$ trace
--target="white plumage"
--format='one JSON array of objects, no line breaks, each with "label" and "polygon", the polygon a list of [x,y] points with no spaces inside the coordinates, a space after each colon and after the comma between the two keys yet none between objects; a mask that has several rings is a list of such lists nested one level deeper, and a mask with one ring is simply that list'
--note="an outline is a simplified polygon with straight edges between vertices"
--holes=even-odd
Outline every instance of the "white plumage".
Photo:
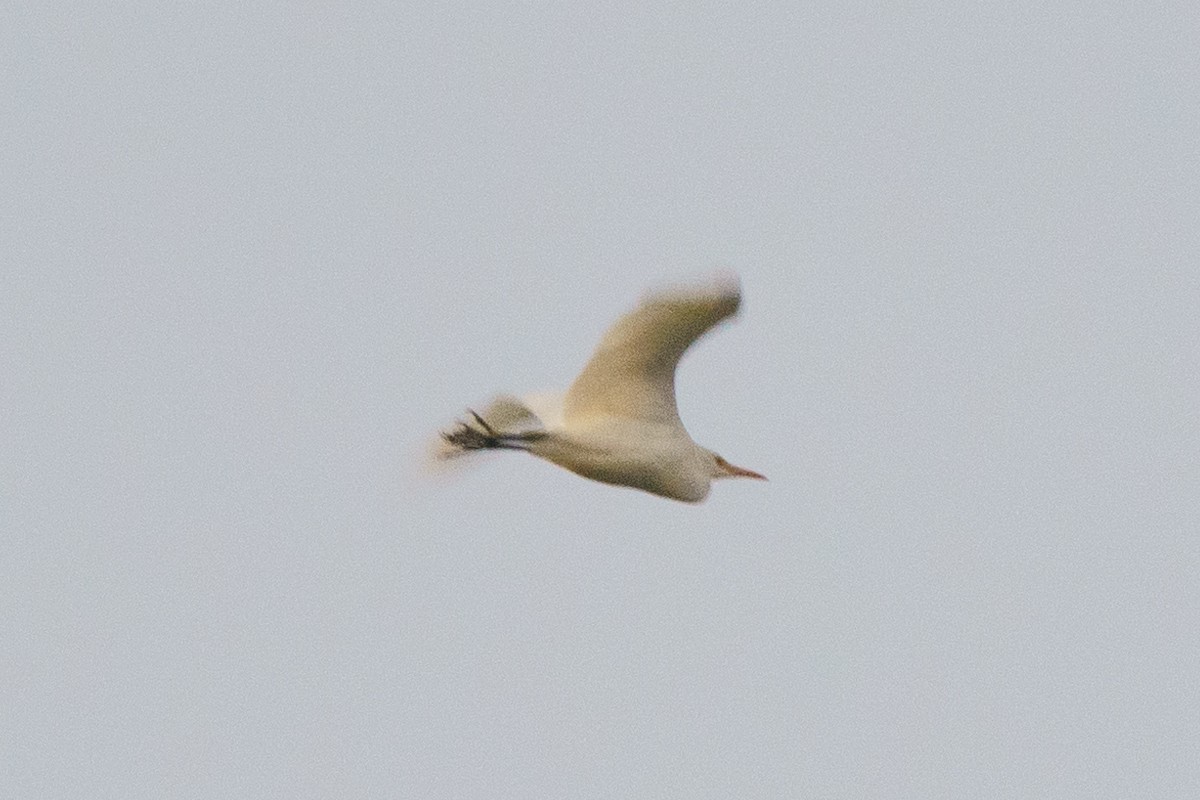
[{"label": "white plumage", "polygon": [[486,449],[522,449],[587,478],[611,484],[627,486],[685,502],[698,502],[707,497],[712,478],[741,477],[764,479],[761,474],[734,466],[691,440],[678,415],[674,388],[675,368],[688,346],[712,327],[736,313],[740,303],[740,289],[736,278],[726,278],[712,285],[652,294],[612,326],[564,396],[498,397],[480,413],[473,412],[453,430],[442,433],[441,456],[448,457]]}]

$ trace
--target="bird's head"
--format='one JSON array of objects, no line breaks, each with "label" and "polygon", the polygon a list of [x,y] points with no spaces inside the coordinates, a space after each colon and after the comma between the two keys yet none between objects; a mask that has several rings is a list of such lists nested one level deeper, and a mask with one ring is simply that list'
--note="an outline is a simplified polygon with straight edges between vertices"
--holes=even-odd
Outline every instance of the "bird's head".
[{"label": "bird's head", "polygon": [[762,480],[768,480],[765,476],[754,471],[733,465],[720,456],[709,451],[713,461],[712,474],[713,478],[739,477],[752,478]]}]

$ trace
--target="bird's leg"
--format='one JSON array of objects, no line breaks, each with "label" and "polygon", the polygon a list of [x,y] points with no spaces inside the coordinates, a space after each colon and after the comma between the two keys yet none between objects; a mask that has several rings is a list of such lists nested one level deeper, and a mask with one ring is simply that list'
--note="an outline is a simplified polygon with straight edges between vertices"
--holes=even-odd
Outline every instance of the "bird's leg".
[{"label": "bird's leg", "polygon": [[522,433],[502,434],[497,431],[473,410],[467,409],[479,427],[477,428],[465,422],[459,422],[456,430],[442,433],[442,438],[451,445],[462,450],[499,449],[511,449],[528,450],[531,442],[541,438],[545,435],[543,431],[533,431]]},{"label": "bird's leg", "polygon": [[498,438],[498,435],[494,429],[476,412],[472,409],[468,409],[469,412],[479,425],[493,438]]}]

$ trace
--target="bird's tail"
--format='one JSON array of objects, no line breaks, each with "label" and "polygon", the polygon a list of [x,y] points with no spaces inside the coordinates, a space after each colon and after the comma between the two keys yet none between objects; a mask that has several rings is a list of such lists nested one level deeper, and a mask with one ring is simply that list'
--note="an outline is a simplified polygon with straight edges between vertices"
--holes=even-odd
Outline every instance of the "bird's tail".
[{"label": "bird's tail", "polygon": [[496,398],[480,412],[469,410],[465,418],[459,421],[453,429],[441,432],[432,454],[435,459],[446,459],[481,450],[498,449],[514,449],[527,450],[533,442],[545,436],[546,426],[543,420],[523,401],[509,395],[503,395]]}]

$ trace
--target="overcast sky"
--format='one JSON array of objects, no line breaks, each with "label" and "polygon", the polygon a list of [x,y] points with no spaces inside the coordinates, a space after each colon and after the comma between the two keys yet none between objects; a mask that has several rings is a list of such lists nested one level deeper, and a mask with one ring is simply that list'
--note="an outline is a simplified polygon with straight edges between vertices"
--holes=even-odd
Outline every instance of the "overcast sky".
[{"label": "overcast sky", "polygon": [[[842,4],[480,4],[21,4],[0,14],[0,530],[0,796],[15,798],[1200,797],[1200,35],[1188,4],[950,4],[925,12]],[[720,482],[700,507],[597,484],[520,454],[497,454],[450,478],[429,479],[418,466],[430,435],[495,392],[565,388],[608,324],[650,289],[720,270],[742,275],[743,314],[690,351],[678,372],[680,413],[696,440],[771,480]]]}]

